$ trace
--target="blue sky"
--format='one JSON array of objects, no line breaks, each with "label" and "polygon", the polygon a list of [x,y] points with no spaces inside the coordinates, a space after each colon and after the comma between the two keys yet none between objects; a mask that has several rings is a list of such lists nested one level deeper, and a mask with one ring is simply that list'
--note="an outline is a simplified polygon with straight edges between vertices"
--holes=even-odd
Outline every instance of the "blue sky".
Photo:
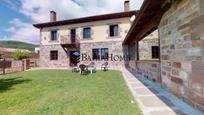
[{"label": "blue sky", "polygon": [[[0,40],[14,40],[27,42],[37,44],[39,44],[39,30],[33,27],[32,25],[33,23],[37,23],[48,22],[49,20],[49,11],[53,10],[57,12],[57,18],[58,20],[62,20],[87,16],[103,14],[117,12],[122,12],[123,10],[123,4],[124,0],[87,0],[84,2],[85,0],[0,0]],[[142,3],[144,1],[142,0],[131,0],[131,8],[138,9]],[[73,11],[77,11],[78,12],[73,12]]]},{"label": "blue sky", "polygon": [[[27,22],[28,23],[32,23],[32,20],[28,17],[17,11],[17,9],[16,9],[3,0],[2,0],[0,6],[0,25],[1,23],[0,30],[0,38],[4,38],[8,37],[9,39],[9,32],[7,32],[4,30],[12,26],[12,24],[10,24],[10,21],[15,18],[19,18],[23,21]],[[15,0],[18,1],[19,3],[19,0]]]}]

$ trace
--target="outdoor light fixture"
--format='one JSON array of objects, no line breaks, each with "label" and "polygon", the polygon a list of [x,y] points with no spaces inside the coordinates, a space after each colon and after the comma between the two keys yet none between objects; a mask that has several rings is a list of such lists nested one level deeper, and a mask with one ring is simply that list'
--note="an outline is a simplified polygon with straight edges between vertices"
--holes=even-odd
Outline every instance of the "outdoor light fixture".
[{"label": "outdoor light fixture", "polygon": [[136,18],[136,16],[134,14],[130,19],[131,23],[132,21],[133,23]]}]

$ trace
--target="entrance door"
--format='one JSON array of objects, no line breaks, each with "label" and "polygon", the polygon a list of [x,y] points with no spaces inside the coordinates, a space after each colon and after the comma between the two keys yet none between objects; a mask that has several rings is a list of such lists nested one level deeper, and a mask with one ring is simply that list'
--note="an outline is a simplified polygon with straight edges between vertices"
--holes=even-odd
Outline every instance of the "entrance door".
[{"label": "entrance door", "polygon": [[80,61],[80,55],[79,51],[70,51],[70,66],[77,66],[77,65]]},{"label": "entrance door", "polygon": [[75,43],[76,34],[76,30],[75,29],[71,29],[71,43]]}]

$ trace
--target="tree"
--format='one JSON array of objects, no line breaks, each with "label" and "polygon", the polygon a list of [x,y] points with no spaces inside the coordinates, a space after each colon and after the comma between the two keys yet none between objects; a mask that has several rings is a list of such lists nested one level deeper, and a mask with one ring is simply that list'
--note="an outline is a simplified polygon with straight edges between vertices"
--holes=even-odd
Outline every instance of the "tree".
[{"label": "tree", "polygon": [[16,50],[16,51],[12,53],[12,58],[15,60],[21,60],[30,58],[30,54],[28,52],[20,50]]},{"label": "tree", "polygon": [[3,59],[3,54],[4,53],[0,52],[0,59]]},{"label": "tree", "polygon": [[166,0],[167,2],[173,5],[175,5],[179,3],[180,2],[182,1],[180,0]]}]

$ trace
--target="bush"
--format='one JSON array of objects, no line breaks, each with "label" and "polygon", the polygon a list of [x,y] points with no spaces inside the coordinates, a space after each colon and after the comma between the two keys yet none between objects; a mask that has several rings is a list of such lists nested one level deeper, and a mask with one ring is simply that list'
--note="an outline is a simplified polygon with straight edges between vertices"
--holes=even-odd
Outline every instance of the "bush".
[{"label": "bush", "polygon": [[180,2],[182,1],[180,0],[166,0],[167,2],[173,5],[175,5],[179,3]]},{"label": "bush", "polygon": [[21,60],[25,59],[30,58],[30,54],[28,52],[20,50],[18,50],[13,53],[12,54],[12,58],[15,60]]},{"label": "bush", "polygon": [[0,59],[3,59],[3,53],[0,52]]}]

